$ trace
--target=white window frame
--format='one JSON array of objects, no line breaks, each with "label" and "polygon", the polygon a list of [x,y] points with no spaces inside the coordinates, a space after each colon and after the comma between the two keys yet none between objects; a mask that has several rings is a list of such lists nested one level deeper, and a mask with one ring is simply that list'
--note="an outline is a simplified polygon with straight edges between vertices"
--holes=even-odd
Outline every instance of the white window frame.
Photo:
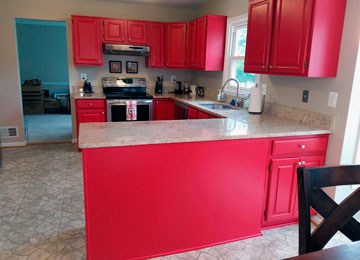
[{"label": "white window frame", "polygon": [[[223,83],[223,85],[225,81],[230,78],[231,72],[231,64],[233,60],[242,60],[245,58],[243,57],[235,57],[231,56],[232,51],[233,35],[234,30],[236,26],[246,25],[247,27],[248,15],[246,14],[239,16],[228,19],[227,24],[227,31],[226,44],[224,64]],[[236,94],[236,85],[234,82],[230,82],[225,91],[228,94]],[[242,94],[249,94],[250,92],[250,88],[239,87],[239,93]],[[255,80],[255,84],[259,84],[260,82],[260,74],[256,74]]]}]

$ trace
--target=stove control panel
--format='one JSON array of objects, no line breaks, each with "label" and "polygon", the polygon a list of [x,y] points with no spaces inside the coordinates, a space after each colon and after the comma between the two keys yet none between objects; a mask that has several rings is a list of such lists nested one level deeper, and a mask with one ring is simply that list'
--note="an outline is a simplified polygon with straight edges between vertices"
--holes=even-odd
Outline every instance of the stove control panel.
[{"label": "stove control panel", "polygon": [[141,78],[121,77],[103,77],[102,79],[102,83],[103,87],[139,87],[146,88],[146,82],[145,78]]}]

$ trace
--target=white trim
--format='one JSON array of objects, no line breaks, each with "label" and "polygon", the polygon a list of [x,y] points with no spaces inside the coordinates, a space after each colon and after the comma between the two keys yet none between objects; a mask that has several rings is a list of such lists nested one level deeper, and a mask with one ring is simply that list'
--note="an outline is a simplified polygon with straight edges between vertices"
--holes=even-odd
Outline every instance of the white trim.
[{"label": "white trim", "polygon": [[[241,24],[247,23],[248,15],[249,14],[244,14],[239,16],[238,16],[228,19],[227,24],[227,30],[226,45],[225,52],[224,67],[223,80],[223,84],[230,77],[230,73],[231,61],[234,60],[229,58],[231,51],[232,27]],[[239,93],[244,94],[249,94],[251,89],[247,88],[243,88],[239,87]],[[236,92],[236,88],[234,88],[228,87],[230,91],[226,91],[227,93],[231,95],[236,94],[233,92]],[[260,74],[256,74],[255,79],[255,83],[261,84],[260,83]],[[231,91],[232,89],[235,91]],[[238,58],[241,59],[243,58]]]},{"label": "white trim", "polygon": [[75,144],[77,143],[77,139],[72,139],[72,143]]},{"label": "white trim", "polygon": [[26,142],[8,142],[4,143],[1,143],[1,147],[19,147],[26,146]]}]

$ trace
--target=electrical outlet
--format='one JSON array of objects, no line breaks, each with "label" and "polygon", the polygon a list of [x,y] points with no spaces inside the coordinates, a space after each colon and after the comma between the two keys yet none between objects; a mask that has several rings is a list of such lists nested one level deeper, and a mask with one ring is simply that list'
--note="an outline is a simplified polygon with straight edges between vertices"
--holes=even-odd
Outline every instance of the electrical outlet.
[{"label": "electrical outlet", "polygon": [[338,94],[337,92],[329,92],[328,102],[328,106],[331,107],[336,108],[337,104],[337,100]]},{"label": "electrical outlet", "polygon": [[171,82],[176,82],[177,80],[176,81],[176,76],[172,75],[174,76],[171,76]]},{"label": "electrical outlet", "polygon": [[83,73],[81,73],[81,79],[82,81],[86,81],[87,79],[87,74]]},{"label": "electrical outlet", "polygon": [[309,90],[303,90],[302,98],[302,102],[307,103],[308,103],[309,95]]}]

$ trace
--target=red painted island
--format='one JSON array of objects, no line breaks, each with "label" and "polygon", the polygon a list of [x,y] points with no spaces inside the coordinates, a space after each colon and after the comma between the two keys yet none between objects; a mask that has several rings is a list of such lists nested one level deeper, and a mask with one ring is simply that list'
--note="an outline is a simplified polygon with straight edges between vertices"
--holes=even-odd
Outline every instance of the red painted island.
[{"label": "red painted island", "polygon": [[[80,124],[79,145],[83,152],[87,248],[88,260],[111,259],[143,259],[197,249],[261,235],[261,228],[289,223],[295,220],[296,181],[295,171],[306,155],[314,155],[320,164],[324,163],[328,135],[329,131],[268,115],[246,116],[246,120],[220,119],[113,123]],[[271,217],[268,222],[264,215],[264,210],[271,210]],[[281,166],[279,158],[293,158]],[[275,161],[273,168],[268,168]]]}]

